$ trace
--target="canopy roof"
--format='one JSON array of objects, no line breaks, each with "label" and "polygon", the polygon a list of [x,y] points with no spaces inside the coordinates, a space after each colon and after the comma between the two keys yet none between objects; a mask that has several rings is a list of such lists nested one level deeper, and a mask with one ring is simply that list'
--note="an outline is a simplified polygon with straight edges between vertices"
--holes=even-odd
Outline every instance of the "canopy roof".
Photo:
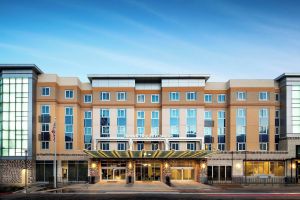
[{"label": "canopy roof", "polygon": [[199,159],[206,158],[213,154],[214,154],[214,152],[205,150],[192,151],[186,150],[188,151],[177,151],[173,150],[165,151],[160,150],[152,151],[144,151],[146,150],[138,151],[133,151],[129,150],[125,151],[115,151],[117,150],[109,151],[98,150],[96,151],[88,150],[84,150],[84,152],[93,158],[114,159],[118,158],[125,159],[142,159],[140,158],[149,159],[164,159],[168,158],[173,159]]}]

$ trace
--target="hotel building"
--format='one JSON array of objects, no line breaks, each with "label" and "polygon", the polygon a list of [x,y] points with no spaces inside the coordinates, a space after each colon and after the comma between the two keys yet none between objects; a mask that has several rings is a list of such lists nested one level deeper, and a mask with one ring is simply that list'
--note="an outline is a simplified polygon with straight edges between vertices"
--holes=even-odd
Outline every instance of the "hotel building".
[{"label": "hotel building", "polygon": [[300,179],[300,74],[283,74],[274,79],[264,79],[230,80],[226,82],[209,82],[209,75],[198,74],[122,75],[93,74],[88,76],[89,82],[85,83],[74,77],[61,77],[55,74],[44,74],[36,65],[0,65],[0,183],[24,183],[27,172],[28,182],[47,182],[53,178],[54,143],[52,131],[55,123],[56,131],[57,173],[58,181],[86,181],[89,176],[96,177],[96,181],[165,181],[167,175],[173,181],[184,181],[188,180],[204,182],[208,179],[219,180],[230,180],[236,177],[248,178],[262,176]]}]

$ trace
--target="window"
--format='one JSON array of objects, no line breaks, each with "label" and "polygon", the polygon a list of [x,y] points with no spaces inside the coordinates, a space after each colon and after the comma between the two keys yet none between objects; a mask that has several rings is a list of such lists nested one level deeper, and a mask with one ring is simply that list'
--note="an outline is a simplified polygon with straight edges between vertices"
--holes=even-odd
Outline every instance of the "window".
[{"label": "window", "polygon": [[226,95],[224,94],[218,94],[218,103],[225,103],[226,99]]},{"label": "window", "polygon": [[170,109],[170,125],[171,137],[179,137],[179,110],[177,109]]},{"label": "window", "polygon": [[140,151],[144,149],[144,143],[142,142],[138,142],[137,145],[137,150]]},{"label": "window", "polygon": [[212,94],[204,94],[204,102],[207,103],[212,103]]},{"label": "window", "polygon": [[117,101],[126,101],[127,97],[127,93],[125,92],[117,92]]},{"label": "window", "polygon": [[118,142],[118,151],[125,151],[126,149],[126,143],[124,142]]},{"label": "window", "polygon": [[245,101],[246,99],[246,92],[237,92],[237,101]]},{"label": "window", "polygon": [[44,115],[49,115],[50,113],[50,106],[48,105],[41,105],[41,114]]},{"label": "window", "polygon": [[225,111],[218,111],[218,135],[225,135],[226,119],[225,121],[226,116],[225,115]]},{"label": "window", "polygon": [[159,134],[159,111],[152,111],[151,114],[151,136],[157,137]]},{"label": "window", "polygon": [[187,92],[186,95],[186,100],[189,101],[195,101],[196,99],[196,92]]},{"label": "window", "polygon": [[154,151],[155,151],[159,149],[159,143],[157,142],[152,142],[151,145],[151,150]]},{"label": "window", "polygon": [[100,112],[100,136],[103,137],[110,137],[110,110],[108,109],[101,109]]},{"label": "window", "polygon": [[[41,121],[41,149],[49,149],[50,132],[50,124],[48,120],[46,123],[46,119],[45,121]],[[50,112],[50,106],[48,105],[41,105],[41,117],[44,118],[44,116],[49,116]]]},{"label": "window", "polygon": [[204,119],[207,120],[212,120],[212,111],[205,111],[204,114]]},{"label": "window", "polygon": [[196,137],[197,122],[196,117],[197,119],[196,114],[196,109],[187,109],[186,127],[186,136],[189,137]]},{"label": "window", "polygon": [[65,107],[65,149],[69,149],[67,150],[73,149],[73,107]]},{"label": "window", "polygon": [[212,144],[210,143],[206,143],[205,146],[205,150],[210,150],[208,151],[212,150]]},{"label": "window", "polygon": [[143,94],[138,94],[137,97],[137,103],[145,103],[145,95]]},{"label": "window", "polygon": [[269,93],[267,92],[260,92],[259,95],[259,100],[262,101],[267,101],[269,98]]},{"label": "window", "polygon": [[260,109],[259,112],[259,134],[268,134],[269,132],[269,116],[268,112],[269,113],[268,109]]},{"label": "window", "polygon": [[188,142],[187,145],[187,150],[194,151],[196,150],[196,146],[195,142]]},{"label": "window", "polygon": [[103,101],[110,101],[110,93],[108,92],[101,92],[100,95],[100,100]]},{"label": "window", "polygon": [[92,95],[90,94],[86,94],[88,95],[84,95],[84,103],[92,103]]},{"label": "window", "polygon": [[101,145],[101,150],[105,151],[109,151],[110,147],[109,149],[109,142],[102,142]]},{"label": "window", "polygon": [[237,143],[237,150],[240,151],[245,151],[246,149],[246,143],[242,142],[244,143]]},{"label": "window", "polygon": [[237,140],[236,147],[237,151],[244,151],[246,147],[246,109],[242,108],[238,108],[236,111],[236,142]]},{"label": "window", "polygon": [[151,97],[151,103],[159,103],[159,94],[152,94]]},{"label": "window", "polygon": [[280,97],[279,93],[275,93],[275,101],[280,101]]},{"label": "window", "polygon": [[126,135],[126,109],[118,109],[117,112],[117,137],[125,137]]},{"label": "window", "polygon": [[179,101],[180,95],[179,97],[179,92],[170,92],[169,95],[169,100],[172,101]]},{"label": "window", "polygon": [[50,96],[50,87],[42,87],[41,97],[42,96]]},{"label": "window", "polygon": [[275,150],[279,150],[279,146],[280,130],[280,110],[276,110],[275,113]]},{"label": "window", "polygon": [[268,149],[268,143],[260,143],[260,150],[263,151],[267,151]]},{"label": "window", "polygon": [[137,131],[138,137],[143,137],[144,135],[145,117],[145,112],[143,111],[137,111]]},{"label": "window", "polygon": [[175,150],[175,151],[179,150],[179,143],[177,142],[171,142],[170,145],[170,150]]},{"label": "window", "polygon": [[49,142],[47,141],[42,141],[41,144],[41,149],[46,150],[44,149],[49,149]]},{"label": "window", "polygon": [[225,150],[225,143],[218,143],[218,150],[223,151]]},{"label": "window", "polygon": [[84,148],[88,150],[91,150],[92,142],[92,111],[85,111],[84,114],[84,146],[85,146]]},{"label": "window", "polygon": [[292,86],[292,106],[291,104],[292,110],[292,132],[295,134],[299,134],[300,132],[300,85],[296,85]]},{"label": "window", "polygon": [[72,90],[65,90],[65,99],[73,99],[74,97],[74,91]]}]

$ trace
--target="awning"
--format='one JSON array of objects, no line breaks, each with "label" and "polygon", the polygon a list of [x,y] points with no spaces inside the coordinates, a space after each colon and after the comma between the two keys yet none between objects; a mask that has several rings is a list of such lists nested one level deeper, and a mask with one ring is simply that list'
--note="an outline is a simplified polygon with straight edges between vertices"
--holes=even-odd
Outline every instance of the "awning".
[{"label": "awning", "polygon": [[175,159],[203,159],[208,157],[216,153],[213,151],[202,150],[194,151],[188,151],[190,150],[182,151],[177,151],[173,150],[165,151],[161,150],[151,151],[144,151],[146,150],[138,151],[133,151],[129,150],[125,151],[117,151],[115,150],[111,151],[95,150],[97,151],[91,150],[82,150],[88,155],[92,157],[90,158],[111,159],[119,159],[117,158],[124,159],[168,159],[166,158]]}]

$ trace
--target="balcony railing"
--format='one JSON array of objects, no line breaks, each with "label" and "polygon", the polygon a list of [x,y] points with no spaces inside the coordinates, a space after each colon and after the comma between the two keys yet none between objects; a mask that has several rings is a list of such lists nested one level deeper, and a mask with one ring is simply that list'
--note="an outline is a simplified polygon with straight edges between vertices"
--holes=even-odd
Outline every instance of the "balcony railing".
[{"label": "balcony railing", "polygon": [[50,123],[51,121],[51,116],[48,114],[42,114],[44,115],[40,115],[39,118],[39,123]]},{"label": "balcony railing", "polygon": [[104,133],[99,136],[101,137],[107,137],[105,138],[110,137],[110,134],[108,133]]}]

